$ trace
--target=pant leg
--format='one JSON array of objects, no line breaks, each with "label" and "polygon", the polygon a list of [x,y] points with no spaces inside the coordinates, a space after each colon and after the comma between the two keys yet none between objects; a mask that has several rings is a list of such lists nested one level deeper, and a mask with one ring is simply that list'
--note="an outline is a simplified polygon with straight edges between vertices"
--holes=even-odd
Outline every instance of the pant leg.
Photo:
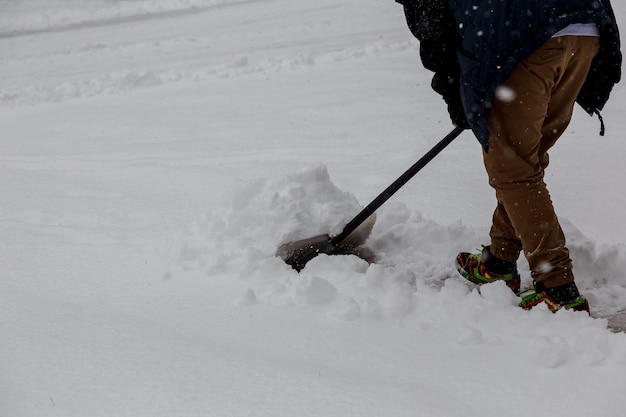
[{"label": "pant leg", "polygon": [[515,230],[503,204],[499,200],[492,218],[492,225],[490,233],[491,244],[490,249],[491,253],[500,259],[509,262],[516,262],[522,249],[522,244]]},{"label": "pant leg", "polygon": [[495,188],[498,205],[495,211],[490,235],[493,254],[502,259],[510,261],[516,259],[522,249],[529,263],[533,279],[544,282],[547,288],[573,282],[572,263],[565,245],[565,239],[544,180],[544,171],[549,162],[548,151],[562,134],[570,121],[576,97],[586,78],[591,62],[598,49],[598,39],[593,37],[566,36],[550,39],[530,57],[518,65],[496,95],[490,113],[490,133],[489,152],[484,154],[484,160],[491,187]]}]

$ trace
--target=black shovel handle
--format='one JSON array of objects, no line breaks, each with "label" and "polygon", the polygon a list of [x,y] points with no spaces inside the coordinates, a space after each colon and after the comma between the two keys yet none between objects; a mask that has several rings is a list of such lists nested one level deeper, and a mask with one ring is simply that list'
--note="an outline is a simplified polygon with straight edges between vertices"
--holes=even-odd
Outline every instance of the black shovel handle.
[{"label": "black shovel handle", "polygon": [[438,143],[388,187],[346,225],[341,233],[332,237],[329,243],[333,246],[338,245],[355,230],[394,194],[434,158],[465,130],[461,127],[456,127]]}]

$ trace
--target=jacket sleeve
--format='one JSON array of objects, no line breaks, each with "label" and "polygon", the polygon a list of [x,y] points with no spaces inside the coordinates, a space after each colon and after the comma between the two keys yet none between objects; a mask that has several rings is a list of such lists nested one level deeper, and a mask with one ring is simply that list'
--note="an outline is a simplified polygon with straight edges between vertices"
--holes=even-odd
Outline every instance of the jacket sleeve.
[{"label": "jacket sleeve", "polygon": [[446,0],[395,0],[403,5],[407,23],[411,33],[420,41],[420,57],[425,68],[435,73],[431,83],[432,88],[443,97],[448,106],[448,110],[454,125],[468,127],[461,99],[459,82],[460,70],[456,54],[459,37],[454,20],[447,6]]}]

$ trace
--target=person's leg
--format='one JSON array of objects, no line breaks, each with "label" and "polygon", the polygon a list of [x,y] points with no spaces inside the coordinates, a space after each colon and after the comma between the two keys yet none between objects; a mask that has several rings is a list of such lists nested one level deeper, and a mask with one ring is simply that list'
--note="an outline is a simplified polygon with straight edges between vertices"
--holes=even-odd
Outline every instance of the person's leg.
[{"label": "person's leg", "polygon": [[544,287],[554,287],[573,282],[572,264],[565,243],[565,238],[557,218],[549,193],[543,180],[544,170],[548,163],[547,151],[554,144],[569,122],[576,97],[586,77],[591,61],[597,50],[598,38],[576,37],[552,38],[515,69],[494,99],[490,115],[490,133],[489,152],[483,155],[490,183],[495,190],[498,201],[490,234],[492,253],[500,259],[511,261],[517,257],[522,247],[530,266],[533,280],[543,282]]},{"label": "person's leg", "polygon": [[570,60],[564,71],[560,73],[556,88],[552,93],[542,131],[542,138],[539,152],[541,165],[545,169],[549,162],[548,151],[563,133],[571,120],[575,100],[582,85],[587,76],[592,59],[597,53],[599,49],[599,39],[595,37],[584,37],[571,37],[557,38],[572,42]]},{"label": "person's leg", "polygon": [[516,262],[522,249],[522,244],[513,227],[510,219],[503,204],[498,202],[492,218],[492,226],[490,232],[491,243],[490,248],[490,252],[497,258],[507,262],[514,263]]}]

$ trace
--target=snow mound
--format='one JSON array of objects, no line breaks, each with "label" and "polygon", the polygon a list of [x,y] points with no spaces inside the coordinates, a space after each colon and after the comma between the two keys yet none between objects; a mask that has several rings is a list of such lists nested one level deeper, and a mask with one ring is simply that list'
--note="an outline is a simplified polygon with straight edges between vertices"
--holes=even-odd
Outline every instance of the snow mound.
[{"label": "snow mound", "polygon": [[[320,309],[322,313],[340,320],[389,320],[409,323],[417,329],[436,329],[447,332],[460,345],[467,346],[515,342],[521,333],[528,334],[529,351],[543,358],[547,367],[559,366],[574,357],[591,362],[600,361],[607,354],[601,334],[606,329],[606,321],[592,319],[583,314],[564,312],[555,315],[540,307],[528,313],[516,307],[518,300],[502,282],[478,288],[458,278],[451,261],[459,250],[472,250],[486,239],[486,229],[473,230],[459,222],[446,226],[435,223],[399,202],[389,202],[379,210],[377,223],[367,244],[378,254],[377,264],[370,264],[354,256],[317,256],[299,274],[274,255],[279,243],[326,233],[337,233],[361,208],[353,195],[337,188],[332,182],[325,166],[311,166],[276,181],[258,180],[235,191],[231,201],[193,225],[169,247],[168,256],[172,262],[185,269],[201,270],[211,279],[222,276],[239,285],[239,300],[248,305]],[[593,307],[604,312],[624,309],[626,285],[620,273],[626,266],[623,247],[598,247],[565,220],[565,228],[572,237],[570,247],[575,258],[581,290],[588,294]],[[602,339],[586,347],[578,339]],[[548,358],[545,350],[553,352]]]},{"label": "snow mound", "polygon": [[587,296],[592,307],[599,316],[608,315],[626,309],[626,245],[598,245],[592,241],[570,222],[565,219],[560,219],[568,240],[568,244],[573,262],[577,284],[582,292]]},{"label": "snow mound", "polygon": [[230,201],[220,209],[209,213],[197,223],[192,223],[176,247],[178,261],[186,268],[202,267],[208,271],[226,271],[230,273],[247,274],[261,261],[268,261],[274,258],[278,244],[321,234],[340,232],[350,216],[356,214],[360,209],[358,202],[351,194],[340,190],[332,184],[325,166],[315,166],[273,182],[261,180],[248,184],[235,191]]}]

